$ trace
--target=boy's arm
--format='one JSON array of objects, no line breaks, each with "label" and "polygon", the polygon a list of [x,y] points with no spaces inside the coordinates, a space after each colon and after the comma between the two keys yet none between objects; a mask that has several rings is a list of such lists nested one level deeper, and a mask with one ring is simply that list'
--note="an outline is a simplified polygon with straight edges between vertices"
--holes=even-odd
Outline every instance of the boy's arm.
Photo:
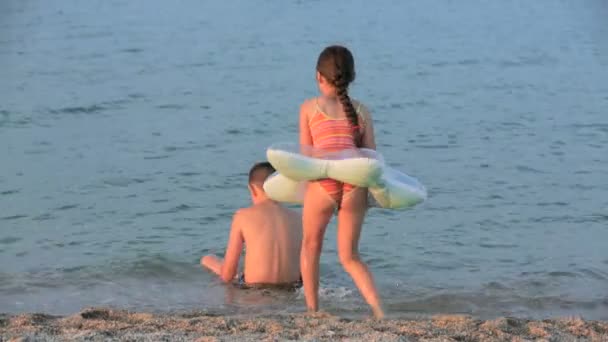
[{"label": "boy's arm", "polygon": [[206,268],[208,269],[217,275],[221,275],[222,259],[217,257],[214,255],[205,255],[201,260],[201,265]]},{"label": "boy's arm", "polygon": [[243,246],[243,238],[239,220],[239,214],[238,210],[233,219],[229,238],[225,253],[225,259],[223,260],[214,256],[206,256],[201,259],[201,264],[216,274],[225,282],[231,282],[237,273],[239,259]]},{"label": "boy's arm", "polygon": [[225,282],[229,282],[233,280],[237,272],[241,251],[242,253],[244,238],[241,229],[242,221],[240,218],[242,215],[241,211],[237,211],[233,218],[230,235],[225,253],[225,258],[221,270],[220,278]]}]

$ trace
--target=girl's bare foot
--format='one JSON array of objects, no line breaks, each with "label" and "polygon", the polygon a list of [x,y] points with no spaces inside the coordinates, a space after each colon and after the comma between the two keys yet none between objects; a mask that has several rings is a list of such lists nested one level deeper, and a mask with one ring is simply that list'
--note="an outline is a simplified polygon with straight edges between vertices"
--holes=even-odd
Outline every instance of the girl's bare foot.
[{"label": "girl's bare foot", "polygon": [[382,320],[384,317],[385,316],[383,311],[381,307],[374,307],[372,308],[373,314],[375,319],[380,320]]}]

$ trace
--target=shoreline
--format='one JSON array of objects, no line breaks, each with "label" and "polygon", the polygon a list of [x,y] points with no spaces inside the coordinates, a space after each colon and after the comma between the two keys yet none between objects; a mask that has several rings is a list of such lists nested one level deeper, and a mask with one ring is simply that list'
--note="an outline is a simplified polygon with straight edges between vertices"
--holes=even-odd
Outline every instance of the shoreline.
[{"label": "shoreline", "polygon": [[105,341],[109,340],[154,341],[162,340],[179,341],[240,341],[281,340],[329,341],[338,340],[382,341],[521,341],[535,340],[556,341],[608,341],[608,321],[593,321],[574,317],[539,320],[505,317],[489,320],[482,320],[464,315],[439,315],[418,319],[386,319],[379,321],[371,319],[351,319],[323,313],[310,314],[298,313],[255,315],[222,315],[200,311],[169,313],[149,313],[93,307],[68,316],[58,316],[39,313],[17,314],[0,314],[0,341]]}]

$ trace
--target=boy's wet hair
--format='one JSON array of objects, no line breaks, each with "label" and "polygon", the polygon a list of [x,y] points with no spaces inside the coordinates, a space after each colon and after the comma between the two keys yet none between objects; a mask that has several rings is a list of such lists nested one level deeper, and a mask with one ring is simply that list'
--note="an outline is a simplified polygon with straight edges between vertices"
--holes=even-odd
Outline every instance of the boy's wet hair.
[{"label": "boy's wet hair", "polygon": [[261,186],[264,182],[271,174],[275,172],[274,167],[268,162],[259,162],[252,166],[249,172],[249,184],[255,184]]},{"label": "boy's wet hair", "polygon": [[360,138],[359,131],[359,124],[358,116],[354,107],[348,94],[348,87],[355,79],[355,69],[354,58],[351,52],[345,47],[337,45],[333,45],[325,48],[318,57],[317,65],[316,69],[326,80],[336,88],[337,94],[355,134],[357,146]]}]

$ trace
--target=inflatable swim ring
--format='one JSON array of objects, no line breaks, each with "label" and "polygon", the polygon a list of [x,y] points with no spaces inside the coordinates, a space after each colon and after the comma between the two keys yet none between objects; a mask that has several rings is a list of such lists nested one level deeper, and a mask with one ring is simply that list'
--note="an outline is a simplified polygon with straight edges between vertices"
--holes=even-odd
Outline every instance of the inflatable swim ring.
[{"label": "inflatable swim ring", "polygon": [[302,204],[308,181],[329,178],[369,189],[370,201],[370,206],[391,209],[402,209],[411,207],[424,201],[427,197],[427,192],[424,186],[417,180],[386,165],[382,157],[378,152],[368,149],[352,149],[335,152],[327,151],[309,146],[302,146],[295,144],[284,143],[273,145],[267,149],[267,159],[277,171],[264,182],[264,189],[269,197],[277,201],[296,204]]}]

